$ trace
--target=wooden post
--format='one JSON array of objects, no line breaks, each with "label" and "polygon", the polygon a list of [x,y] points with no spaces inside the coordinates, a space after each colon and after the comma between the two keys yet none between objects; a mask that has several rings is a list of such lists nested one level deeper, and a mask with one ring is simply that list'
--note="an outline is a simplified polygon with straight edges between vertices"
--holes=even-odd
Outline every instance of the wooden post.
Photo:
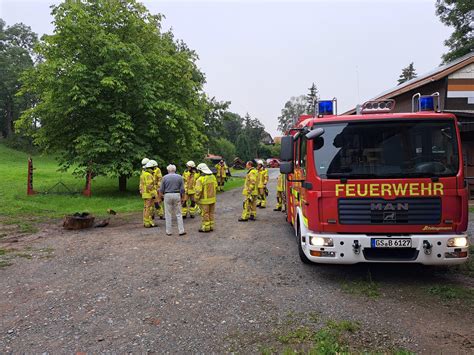
[{"label": "wooden post", "polygon": [[27,186],[27,195],[32,195],[36,194],[36,193],[33,188],[33,169],[34,171],[32,159],[33,158],[29,157],[28,162],[28,167]]}]

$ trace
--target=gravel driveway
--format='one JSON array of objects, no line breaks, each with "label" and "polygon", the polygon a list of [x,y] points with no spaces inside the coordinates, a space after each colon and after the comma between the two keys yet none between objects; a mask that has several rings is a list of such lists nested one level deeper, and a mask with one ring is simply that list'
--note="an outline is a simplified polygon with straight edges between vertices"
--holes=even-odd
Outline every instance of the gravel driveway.
[{"label": "gravel driveway", "polygon": [[[216,231],[211,234],[198,234],[199,218],[185,220],[187,235],[183,237],[164,235],[164,221],[158,221],[159,229],[142,229],[140,214],[116,216],[108,227],[75,232],[61,230],[59,223],[42,226],[40,232],[20,239],[18,243],[0,244],[0,248],[17,248],[18,254],[11,266],[0,268],[0,352],[33,353],[96,352],[223,353],[233,352],[254,353],[266,348],[281,349],[277,334],[282,334],[302,325],[318,328],[330,321],[349,321],[358,323],[360,328],[346,339],[352,349],[385,350],[406,349],[417,352],[472,353],[474,349],[472,304],[454,299],[446,301],[427,291],[431,286],[448,284],[472,290],[472,278],[454,273],[450,270],[409,265],[308,266],[300,262],[291,227],[285,222],[283,213],[272,211],[275,198],[272,192],[268,209],[259,210],[256,222],[238,223],[237,219],[241,213],[242,197],[239,189],[220,194],[218,198]],[[377,288],[378,295],[370,295],[363,291],[366,285]],[[272,171],[270,190],[274,190],[276,171]]]}]

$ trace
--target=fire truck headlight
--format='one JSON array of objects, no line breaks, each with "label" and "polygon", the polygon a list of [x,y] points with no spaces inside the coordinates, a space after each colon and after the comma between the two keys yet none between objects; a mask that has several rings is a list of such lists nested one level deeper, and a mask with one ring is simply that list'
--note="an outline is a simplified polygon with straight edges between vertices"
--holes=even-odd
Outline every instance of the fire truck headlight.
[{"label": "fire truck headlight", "polygon": [[448,239],[447,246],[450,247],[465,247],[468,245],[468,241],[466,237],[454,237],[456,238],[452,238]]},{"label": "fire truck headlight", "polygon": [[332,238],[321,237],[317,236],[312,236],[310,239],[310,241],[311,245],[315,246],[319,246],[323,247],[323,246],[327,247],[331,247],[334,245],[333,242]]}]

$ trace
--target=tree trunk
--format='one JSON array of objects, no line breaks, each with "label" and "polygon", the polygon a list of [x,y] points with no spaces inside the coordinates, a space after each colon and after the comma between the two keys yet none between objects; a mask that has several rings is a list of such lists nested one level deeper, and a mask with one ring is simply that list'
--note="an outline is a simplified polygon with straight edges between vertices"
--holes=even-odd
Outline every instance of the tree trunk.
[{"label": "tree trunk", "polygon": [[126,191],[127,183],[127,176],[125,175],[121,175],[119,178],[119,190],[120,192],[124,192]]},{"label": "tree trunk", "polygon": [[11,136],[13,132],[13,105],[10,98],[7,98],[6,111],[6,117],[5,115],[6,120],[4,128],[4,138],[7,138]]}]

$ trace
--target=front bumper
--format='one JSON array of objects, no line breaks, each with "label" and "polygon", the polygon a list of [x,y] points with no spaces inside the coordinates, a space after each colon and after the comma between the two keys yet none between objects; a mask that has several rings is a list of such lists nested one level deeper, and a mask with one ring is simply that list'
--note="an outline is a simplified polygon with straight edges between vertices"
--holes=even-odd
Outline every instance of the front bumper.
[{"label": "front bumper", "polygon": [[[316,233],[309,231],[302,239],[301,245],[304,252],[308,259],[316,263],[339,264],[352,264],[364,262],[371,263],[417,263],[427,265],[451,265],[460,264],[466,262],[469,256],[468,245],[464,247],[448,247],[447,243],[450,238],[459,237],[467,237],[466,234],[457,235],[453,234],[415,234],[400,236],[376,235],[352,234],[336,234]],[[386,238],[390,239],[407,238],[411,239],[411,248],[373,248],[370,241],[374,238]],[[333,242],[333,246],[314,246],[310,244],[310,237],[315,237],[330,238]]]}]

